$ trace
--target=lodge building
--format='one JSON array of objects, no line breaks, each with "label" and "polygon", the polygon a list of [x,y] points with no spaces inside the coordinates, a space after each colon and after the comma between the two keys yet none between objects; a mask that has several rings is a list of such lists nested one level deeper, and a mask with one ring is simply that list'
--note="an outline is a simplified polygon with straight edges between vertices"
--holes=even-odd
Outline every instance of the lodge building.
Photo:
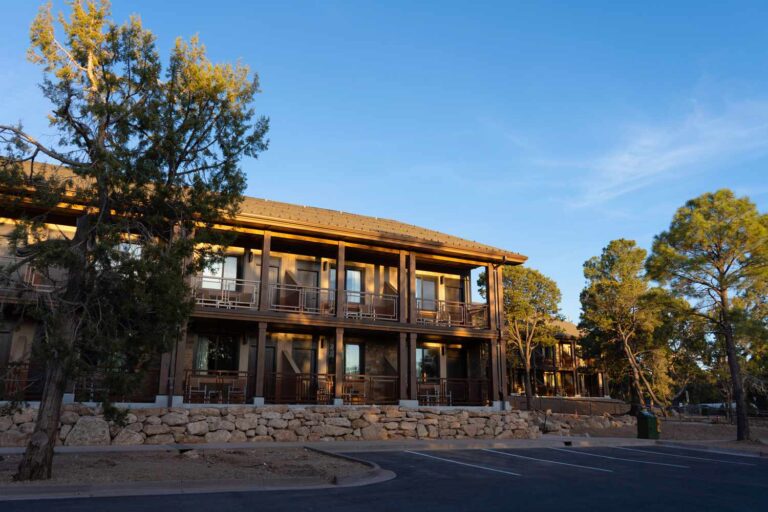
[{"label": "lodge building", "polygon": [[[390,220],[247,197],[238,216],[222,223],[237,234],[224,259],[192,281],[195,308],[185,337],[146,372],[143,384],[130,396],[114,398],[120,402],[178,405],[183,403],[312,404],[499,405],[508,390],[505,347],[501,340],[501,275],[503,266],[524,263],[526,256],[437,232]],[[0,299],[5,313],[0,326],[0,401],[21,390],[28,401],[40,396],[43,372],[29,359],[36,334],[36,324],[22,317],[13,317],[11,304],[27,301],[51,289],[33,270],[22,266],[14,275],[0,283]],[[90,402],[100,393],[98,375],[70,383],[67,400]],[[12,229],[12,219],[0,219],[0,264],[14,260],[2,240]],[[62,216],[61,225],[50,226],[51,232],[74,232],[74,214]],[[488,284],[484,299],[472,290],[479,272],[487,272]]]}]

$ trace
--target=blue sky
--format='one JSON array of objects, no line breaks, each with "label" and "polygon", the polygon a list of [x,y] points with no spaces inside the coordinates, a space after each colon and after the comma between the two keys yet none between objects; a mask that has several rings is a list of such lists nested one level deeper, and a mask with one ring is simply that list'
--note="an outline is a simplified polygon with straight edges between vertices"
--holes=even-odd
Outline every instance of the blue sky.
[{"label": "blue sky", "polygon": [[[699,194],[726,186],[751,197],[763,212],[768,208],[768,2],[520,2],[345,2],[115,1],[112,8],[117,21],[137,12],[158,36],[159,48],[166,54],[176,36],[200,35],[214,61],[241,59],[259,73],[263,89],[257,108],[272,119],[271,148],[259,159],[242,162],[249,175],[248,195],[397,219],[527,254],[530,264],[556,280],[563,291],[563,314],[578,321],[583,262],[616,237],[633,238],[647,249],[654,235],[667,227],[675,209]],[[36,87],[42,72],[24,60],[29,28],[37,3],[3,1],[0,41],[0,120],[18,122],[45,141],[53,139],[45,121],[47,109]]]}]

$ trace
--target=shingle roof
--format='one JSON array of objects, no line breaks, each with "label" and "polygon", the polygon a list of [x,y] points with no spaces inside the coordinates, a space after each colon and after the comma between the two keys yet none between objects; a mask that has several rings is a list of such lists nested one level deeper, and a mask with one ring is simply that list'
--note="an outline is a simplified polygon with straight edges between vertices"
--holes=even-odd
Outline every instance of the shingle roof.
[{"label": "shingle roof", "polygon": [[572,338],[580,338],[584,336],[584,332],[580,331],[577,325],[571,322],[565,321],[554,321],[553,325],[560,329],[562,333],[561,335],[565,337]]},{"label": "shingle roof", "polygon": [[394,220],[308,206],[304,206],[258,198],[247,197],[242,205],[240,218],[245,219],[256,217],[265,221],[272,219],[322,228],[327,228],[355,232],[363,235],[381,237],[403,242],[415,242],[433,245],[437,248],[444,247],[461,250],[466,250],[496,256],[505,256],[512,261],[524,261],[526,257],[516,253],[484,244]]}]

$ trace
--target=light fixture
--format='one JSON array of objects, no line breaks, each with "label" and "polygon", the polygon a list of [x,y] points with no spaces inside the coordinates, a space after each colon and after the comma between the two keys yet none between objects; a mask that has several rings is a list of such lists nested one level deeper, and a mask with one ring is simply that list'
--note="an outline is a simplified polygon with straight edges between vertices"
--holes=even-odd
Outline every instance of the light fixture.
[{"label": "light fixture", "polygon": [[444,283],[444,276],[441,275],[439,279],[440,286],[441,285],[445,284]]},{"label": "light fixture", "polygon": [[323,261],[322,264],[322,269],[325,273],[328,269],[328,261]]}]

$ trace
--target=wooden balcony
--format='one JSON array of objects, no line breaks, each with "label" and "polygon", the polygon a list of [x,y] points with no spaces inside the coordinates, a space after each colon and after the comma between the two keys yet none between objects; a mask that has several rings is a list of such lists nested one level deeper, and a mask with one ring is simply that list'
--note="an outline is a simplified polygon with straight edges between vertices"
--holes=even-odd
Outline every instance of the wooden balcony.
[{"label": "wooden balcony", "polygon": [[365,292],[346,291],[345,312],[345,318],[369,319],[372,320],[398,321],[398,296],[389,294],[377,294]]},{"label": "wooden balcony", "polygon": [[49,282],[39,273],[34,270],[29,264],[23,263],[21,259],[11,256],[0,256],[0,297],[7,299],[21,301],[31,301],[37,298],[41,294],[48,294],[54,289],[53,285]]},{"label": "wooden balcony", "polygon": [[482,329],[488,328],[488,304],[466,303],[440,300],[428,299],[416,299],[417,322],[421,324],[449,327],[466,327]]},{"label": "wooden balcony", "polygon": [[331,316],[335,314],[335,290],[328,288],[311,287],[288,284],[279,284],[273,283],[269,285],[269,295],[270,299],[269,308],[270,311],[298,313],[317,315],[326,315]]},{"label": "wooden balcony", "polygon": [[363,405],[374,404],[378,405],[397,404],[399,399],[399,376],[371,375],[348,375],[344,377],[342,389],[342,397],[344,404],[359,405]]},{"label": "wooden balcony", "polygon": [[259,310],[260,281],[251,281],[240,279],[205,276],[196,276],[193,291],[196,305],[224,309],[230,309]]}]

